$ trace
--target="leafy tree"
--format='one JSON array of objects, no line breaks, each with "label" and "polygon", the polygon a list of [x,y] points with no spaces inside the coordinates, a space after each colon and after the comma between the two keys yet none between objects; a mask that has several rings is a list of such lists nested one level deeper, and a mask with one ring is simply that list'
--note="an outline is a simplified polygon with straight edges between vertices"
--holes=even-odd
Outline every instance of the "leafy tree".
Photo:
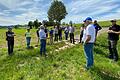
[{"label": "leafy tree", "polygon": [[33,23],[34,22],[30,21],[29,20],[28,25],[30,28],[31,30],[33,26]]},{"label": "leafy tree", "polygon": [[65,25],[67,23],[63,22],[62,25]]},{"label": "leafy tree", "polygon": [[37,19],[34,21],[34,25],[36,29],[40,26],[40,22],[39,24],[38,19]]},{"label": "leafy tree", "polygon": [[62,19],[64,19],[67,14],[66,8],[64,4],[65,3],[60,2],[62,1],[54,0],[51,4],[51,5],[48,11],[48,17],[49,21],[54,21],[58,24],[60,24]]},{"label": "leafy tree", "polygon": [[39,21],[39,26],[42,25],[41,21],[40,23]]},{"label": "leafy tree", "polygon": [[42,23],[44,26],[46,25],[48,21],[47,20],[43,20]]},{"label": "leafy tree", "polygon": [[71,20],[69,23],[72,27],[73,23]]}]

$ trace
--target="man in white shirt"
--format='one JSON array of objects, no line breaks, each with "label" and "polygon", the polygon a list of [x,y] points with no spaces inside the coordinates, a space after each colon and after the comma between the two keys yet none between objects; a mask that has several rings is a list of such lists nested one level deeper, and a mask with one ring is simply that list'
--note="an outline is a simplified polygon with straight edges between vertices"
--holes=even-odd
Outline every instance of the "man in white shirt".
[{"label": "man in white shirt", "polygon": [[41,42],[40,47],[41,45],[40,50],[40,56],[41,54],[41,57],[43,52],[45,56],[47,56],[46,53],[46,34],[44,30],[44,26],[42,25],[41,24],[39,33],[40,39],[40,44]]},{"label": "man in white shirt", "polygon": [[87,62],[86,65],[86,69],[88,69],[93,66],[94,62],[93,55],[93,48],[95,40],[95,33],[96,35],[94,25],[92,23],[92,19],[89,17],[87,17],[84,21],[86,26],[87,26],[85,30],[84,31],[83,35],[83,39],[82,39],[84,43],[84,50]]},{"label": "man in white shirt", "polygon": [[70,42],[74,44],[75,43],[74,39],[74,35],[75,29],[72,25],[69,27],[70,38]]}]

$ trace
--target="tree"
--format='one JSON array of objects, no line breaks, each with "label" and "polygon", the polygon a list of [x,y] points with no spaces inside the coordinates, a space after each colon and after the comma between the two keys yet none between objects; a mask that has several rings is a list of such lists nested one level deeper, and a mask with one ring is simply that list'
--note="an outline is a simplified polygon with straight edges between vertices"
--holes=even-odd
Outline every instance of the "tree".
[{"label": "tree", "polygon": [[71,22],[70,20],[69,25],[72,26],[73,24],[72,20]]},{"label": "tree", "polygon": [[44,26],[46,25],[48,21],[47,20],[43,20],[42,23]]},{"label": "tree", "polygon": [[67,23],[63,22],[62,25],[65,25]]},{"label": "tree", "polygon": [[60,24],[62,19],[64,19],[67,14],[66,8],[64,4],[60,1],[56,0],[54,0],[51,4],[51,5],[48,11],[48,18],[50,21],[54,21],[58,24]]},{"label": "tree", "polygon": [[31,30],[33,26],[33,23],[34,22],[30,21],[29,20],[28,25],[30,28]]},{"label": "tree", "polygon": [[36,29],[40,26],[40,22],[39,24],[38,19],[37,19],[34,21],[34,25]]}]

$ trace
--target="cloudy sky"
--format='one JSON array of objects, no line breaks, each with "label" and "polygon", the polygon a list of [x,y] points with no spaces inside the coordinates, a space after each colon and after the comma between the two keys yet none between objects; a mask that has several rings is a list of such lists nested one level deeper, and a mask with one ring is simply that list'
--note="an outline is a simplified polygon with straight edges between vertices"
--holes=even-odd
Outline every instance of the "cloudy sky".
[{"label": "cloudy sky", "polygon": [[[31,20],[33,21],[33,20],[37,19],[41,21],[42,20],[47,20],[47,12],[52,1],[53,0],[0,0],[0,25],[5,25],[20,24],[24,24]],[[82,22],[84,19],[85,18],[89,16],[93,18],[93,19],[102,20],[119,19],[120,19],[120,0],[60,0],[65,4],[68,14],[64,20],[61,21],[69,22],[71,19],[74,22],[79,23],[77,22]]]}]

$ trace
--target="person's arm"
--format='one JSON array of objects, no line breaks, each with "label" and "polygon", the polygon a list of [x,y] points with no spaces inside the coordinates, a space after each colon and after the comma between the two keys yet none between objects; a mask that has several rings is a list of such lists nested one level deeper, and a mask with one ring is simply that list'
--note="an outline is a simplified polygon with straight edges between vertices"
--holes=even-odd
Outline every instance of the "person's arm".
[{"label": "person's arm", "polygon": [[73,27],[73,32],[75,32],[75,27]]},{"label": "person's arm", "polygon": [[86,38],[85,43],[87,43],[91,40],[91,36],[89,35],[87,35]]},{"label": "person's arm", "polygon": [[111,33],[120,34],[120,31],[116,32],[116,31],[111,30]]},{"label": "person's arm", "polygon": [[107,33],[112,33],[112,30],[110,26],[109,29],[108,28]]},{"label": "person's arm", "polygon": [[107,33],[112,33],[113,31],[112,30],[108,30]]},{"label": "person's arm", "polygon": [[92,31],[93,33],[93,28],[92,27],[88,27],[86,30],[86,38],[84,43],[88,43],[91,39],[91,35],[93,34]]},{"label": "person's arm", "polygon": [[44,31],[43,36],[43,38],[47,39],[46,38],[46,33]]},{"label": "person's arm", "polygon": [[26,34],[25,32],[25,36],[26,38]]},{"label": "person's arm", "polygon": [[6,36],[7,38],[8,34],[6,31]]},{"label": "person's arm", "polygon": [[98,27],[100,31],[102,28],[98,23]]},{"label": "person's arm", "polygon": [[8,34],[7,36],[8,33],[6,31],[6,41],[8,38]]},{"label": "person's arm", "polygon": [[14,34],[14,31],[12,35],[13,37],[17,35]]}]

